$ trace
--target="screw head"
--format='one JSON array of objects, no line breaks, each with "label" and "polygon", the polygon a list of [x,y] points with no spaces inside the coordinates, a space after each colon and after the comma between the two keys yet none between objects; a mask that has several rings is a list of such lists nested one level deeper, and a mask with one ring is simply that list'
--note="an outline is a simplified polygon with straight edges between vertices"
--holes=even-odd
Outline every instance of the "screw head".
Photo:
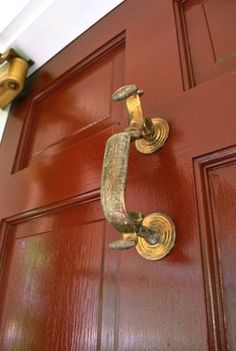
[{"label": "screw head", "polygon": [[124,100],[140,91],[136,85],[128,85],[120,88],[113,93],[112,98],[113,101],[120,101]]},{"label": "screw head", "polygon": [[11,80],[12,81],[9,81],[7,85],[9,89],[13,90],[17,90],[19,88],[19,84],[15,81]]}]

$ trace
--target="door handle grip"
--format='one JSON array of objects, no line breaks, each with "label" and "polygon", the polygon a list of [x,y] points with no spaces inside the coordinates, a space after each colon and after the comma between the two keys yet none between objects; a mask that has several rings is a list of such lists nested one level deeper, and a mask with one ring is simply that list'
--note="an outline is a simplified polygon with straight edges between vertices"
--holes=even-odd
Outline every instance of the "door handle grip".
[{"label": "door handle grip", "polygon": [[157,260],[167,255],[173,247],[175,242],[175,229],[173,221],[167,215],[160,213],[153,213],[145,217],[139,212],[127,212],[125,201],[125,197],[128,165],[130,145],[134,140],[137,150],[145,154],[154,152],[164,145],[169,133],[169,128],[168,124],[164,119],[158,118],[152,119],[148,118],[144,119],[143,116],[140,97],[143,92],[134,85],[123,87],[114,93],[112,98],[116,101],[125,100],[129,116],[129,127],[123,132],[112,135],[107,141],[105,149],[102,174],[101,187],[101,202],[105,217],[121,234],[121,239],[113,242],[108,246],[113,249],[128,249],[135,246],[139,254],[145,258],[151,260]]}]

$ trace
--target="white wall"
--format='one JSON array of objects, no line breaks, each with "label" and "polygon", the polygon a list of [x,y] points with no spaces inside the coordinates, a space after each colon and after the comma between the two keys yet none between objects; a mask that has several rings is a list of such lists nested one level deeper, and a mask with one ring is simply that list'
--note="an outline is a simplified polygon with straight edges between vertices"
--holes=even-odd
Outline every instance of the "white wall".
[{"label": "white wall", "polygon": [[10,107],[10,105],[4,110],[0,109],[0,142],[1,142],[5,127],[7,120]]},{"label": "white wall", "polygon": [[[29,74],[31,74],[67,45],[114,8],[125,0],[28,0],[12,0],[10,1],[5,1],[0,14],[0,52],[4,52],[8,48],[12,47],[19,51],[27,57],[32,59],[35,63],[30,69]],[[0,142],[2,136],[7,117],[7,111],[0,111]]]}]

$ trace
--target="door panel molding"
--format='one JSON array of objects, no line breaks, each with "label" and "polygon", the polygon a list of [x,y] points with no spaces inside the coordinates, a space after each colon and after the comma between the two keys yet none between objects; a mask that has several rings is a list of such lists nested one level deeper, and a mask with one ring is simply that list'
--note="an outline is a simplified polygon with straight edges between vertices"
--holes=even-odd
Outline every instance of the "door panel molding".
[{"label": "door panel molding", "polygon": [[[236,147],[234,146],[195,158],[193,163],[195,176],[195,185],[198,210],[200,237],[205,285],[206,303],[208,319],[209,342],[210,350],[228,350],[228,345],[231,340],[227,340],[226,329],[226,325],[228,330],[233,327],[228,318],[226,311],[226,307],[231,302],[227,300],[227,289],[224,285],[223,280],[226,276],[223,273],[223,261],[225,258],[225,253],[222,248],[221,237],[223,233],[217,230],[214,212],[215,203],[221,199],[214,198],[212,193],[214,184],[211,179],[212,173],[219,169],[223,169],[236,164]],[[219,177],[217,177],[219,183]]]},{"label": "door panel molding", "polygon": [[[1,286],[0,305],[2,329],[1,342],[6,348],[10,345],[18,345],[31,348],[40,347],[41,340],[40,333],[44,333],[44,346],[50,347],[50,341],[54,345],[58,342],[65,348],[70,347],[74,349],[80,348],[84,349],[95,350],[101,339],[103,300],[103,292],[105,284],[103,271],[106,234],[104,218],[99,201],[99,189],[92,192],[75,197],[31,211],[13,216],[2,221],[1,230],[1,239],[2,247],[0,255],[1,271]],[[70,335],[64,337],[68,327],[64,322],[64,318],[71,320]],[[8,337],[13,324],[21,334],[12,332],[9,342]],[[87,332],[87,338],[81,338],[81,333]],[[48,329],[47,323],[55,326]],[[30,323],[31,318],[34,318],[34,323]],[[45,306],[48,310],[45,315]],[[81,318],[86,313],[86,318]],[[53,333],[54,327],[57,333]],[[17,313],[14,317],[15,310]]]},{"label": "door panel molding", "polygon": [[[18,147],[13,170],[14,173],[31,164],[39,161],[46,157],[62,150],[66,147],[89,136],[93,135],[106,128],[115,124],[115,115],[112,119],[112,109],[110,97],[113,91],[120,83],[123,84],[124,57],[125,49],[125,32],[122,32],[115,37],[56,79],[52,81],[34,94],[30,98],[28,109]],[[47,121],[54,120],[54,128],[58,118],[59,126],[64,118],[67,124],[69,118],[75,119],[76,115],[64,114],[60,116],[63,109],[74,111],[78,114],[78,123],[81,118],[86,119],[85,124],[77,127],[75,125],[71,131],[66,131],[64,124],[57,139],[53,140],[47,138],[45,132]],[[82,116],[82,110],[78,113],[79,106],[84,99],[88,100],[90,96],[94,98],[102,99],[104,105],[98,116],[94,115],[95,111],[83,111],[88,115]],[[96,84],[101,81],[102,86],[96,88]],[[73,89],[77,89],[78,97],[73,93]],[[92,122],[87,122],[89,114],[92,118]],[[67,85],[67,95],[65,95],[65,85]],[[52,106],[55,106],[55,110],[51,112]],[[84,90],[90,86],[90,91]],[[61,109],[58,109],[58,104],[61,104]],[[95,96],[100,92],[99,97]],[[121,109],[116,107],[117,111]],[[37,126],[37,135],[35,130]],[[90,84],[88,80],[92,80]],[[102,92],[104,96],[100,96]],[[42,129],[41,135],[39,134]]]}]

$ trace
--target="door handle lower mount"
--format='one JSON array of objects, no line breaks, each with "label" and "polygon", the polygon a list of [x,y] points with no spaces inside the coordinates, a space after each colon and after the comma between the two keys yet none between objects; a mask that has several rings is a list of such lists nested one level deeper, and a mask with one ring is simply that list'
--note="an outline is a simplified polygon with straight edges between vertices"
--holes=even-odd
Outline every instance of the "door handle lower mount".
[{"label": "door handle lower mount", "polygon": [[153,153],[163,146],[168,137],[169,131],[168,123],[163,118],[144,118],[143,115],[140,97],[143,93],[136,85],[129,85],[118,89],[112,96],[113,101],[118,101],[125,100],[126,107],[128,111],[129,119],[129,127],[123,132],[115,134],[107,140],[105,151],[102,174],[101,191],[101,203],[106,218],[121,234],[121,239],[111,243],[109,248],[120,250],[135,247],[140,255],[146,259],[151,260],[158,260],[166,256],[174,246],[176,236],[174,223],[170,217],[160,212],[154,212],[144,217],[141,212],[127,212],[125,202],[125,195],[129,153],[130,144],[135,140],[135,145],[138,151],[145,154]]}]

